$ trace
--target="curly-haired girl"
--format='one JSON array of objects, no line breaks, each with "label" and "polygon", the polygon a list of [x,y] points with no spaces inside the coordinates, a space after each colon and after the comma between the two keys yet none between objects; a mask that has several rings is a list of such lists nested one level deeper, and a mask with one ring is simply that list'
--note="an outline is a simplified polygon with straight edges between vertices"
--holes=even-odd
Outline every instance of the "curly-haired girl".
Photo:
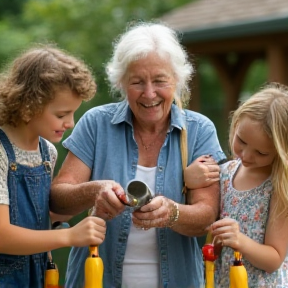
[{"label": "curly-haired girl", "polygon": [[101,244],[105,236],[106,226],[104,220],[96,217],[88,217],[72,228],[60,230],[49,230],[49,199],[51,178],[57,156],[56,147],[50,142],[60,142],[65,131],[74,126],[74,113],[83,100],[87,101],[93,97],[96,91],[96,85],[88,67],[81,61],[61,50],[50,45],[39,45],[26,51],[14,60],[0,76],[0,220],[0,287],[34,288],[43,287],[47,256],[47,251],[66,246],[83,246]]}]

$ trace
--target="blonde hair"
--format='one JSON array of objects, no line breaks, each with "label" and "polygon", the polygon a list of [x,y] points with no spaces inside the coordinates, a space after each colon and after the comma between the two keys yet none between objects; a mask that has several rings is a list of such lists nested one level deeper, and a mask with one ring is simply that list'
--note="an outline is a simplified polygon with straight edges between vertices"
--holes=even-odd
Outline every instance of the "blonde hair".
[{"label": "blonde hair", "polygon": [[60,89],[65,86],[70,88],[81,100],[88,101],[96,94],[96,85],[91,72],[87,66],[82,61],[51,45],[37,45],[24,52],[11,63],[4,72],[0,73],[0,125],[9,124],[15,127],[23,121],[26,122],[35,116],[41,114],[45,106],[54,99],[56,90]]},{"label": "blonde hair", "polygon": [[237,110],[231,113],[232,118],[229,135],[229,142],[231,149],[234,135],[237,126],[242,117],[245,115],[251,119],[258,122],[263,126],[263,130],[267,133],[268,137],[272,140],[277,152],[276,156],[273,162],[271,177],[274,191],[276,198],[276,206],[272,208],[272,212],[279,216],[283,213],[288,217],[288,87],[278,83],[270,83],[265,86],[257,93],[241,104]]}]

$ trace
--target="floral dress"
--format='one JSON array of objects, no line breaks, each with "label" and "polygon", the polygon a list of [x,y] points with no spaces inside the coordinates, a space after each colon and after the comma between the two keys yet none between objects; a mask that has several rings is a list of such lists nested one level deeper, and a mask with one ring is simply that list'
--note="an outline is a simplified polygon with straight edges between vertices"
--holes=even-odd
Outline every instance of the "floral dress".
[{"label": "floral dress", "polygon": [[[221,174],[220,178],[221,190],[221,201],[220,208],[221,210],[220,219],[227,217],[237,220],[240,226],[241,232],[259,243],[263,243],[265,234],[269,211],[269,205],[272,192],[272,181],[268,178],[259,186],[250,190],[244,191],[238,191],[233,186],[232,181],[237,171],[241,164],[241,160],[233,160],[221,165]],[[243,257],[243,262],[248,274],[248,284],[249,288],[281,288],[288,287],[288,258],[287,255],[284,261],[278,270],[270,274],[253,266]],[[234,250],[229,247],[223,247],[220,258],[215,261],[215,288],[229,288],[229,267],[232,259]]]}]

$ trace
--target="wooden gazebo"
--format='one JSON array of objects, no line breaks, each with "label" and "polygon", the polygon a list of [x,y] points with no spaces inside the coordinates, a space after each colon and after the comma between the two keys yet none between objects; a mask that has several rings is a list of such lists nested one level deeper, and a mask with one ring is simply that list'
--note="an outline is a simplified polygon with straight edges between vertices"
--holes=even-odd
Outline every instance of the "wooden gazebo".
[{"label": "wooden gazebo", "polygon": [[[161,19],[171,27],[183,34],[183,43],[189,52],[199,57],[204,56],[209,60],[216,70],[225,94],[225,101],[226,105],[224,115],[235,108],[237,105],[242,85],[248,70],[253,61],[260,58],[267,61],[268,71],[267,81],[277,81],[288,85],[288,0],[198,0],[176,9],[165,15]],[[199,98],[199,91],[193,91],[193,100],[190,105],[191,109],[198,110],[197,93]],[[233,53],[235,61],[229,61],[229,56]]]}]

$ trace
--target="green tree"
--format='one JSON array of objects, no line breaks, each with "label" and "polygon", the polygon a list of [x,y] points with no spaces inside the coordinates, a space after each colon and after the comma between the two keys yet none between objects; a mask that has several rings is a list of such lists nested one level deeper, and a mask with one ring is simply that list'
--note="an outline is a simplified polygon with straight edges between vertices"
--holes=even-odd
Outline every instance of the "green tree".
[{"label": "green tree", "polygon": [[23,6],[27,0],[1,0],[0,5],[0,21],[1,19],[1,18],[13,15],[16,16],[21,14]]}]

